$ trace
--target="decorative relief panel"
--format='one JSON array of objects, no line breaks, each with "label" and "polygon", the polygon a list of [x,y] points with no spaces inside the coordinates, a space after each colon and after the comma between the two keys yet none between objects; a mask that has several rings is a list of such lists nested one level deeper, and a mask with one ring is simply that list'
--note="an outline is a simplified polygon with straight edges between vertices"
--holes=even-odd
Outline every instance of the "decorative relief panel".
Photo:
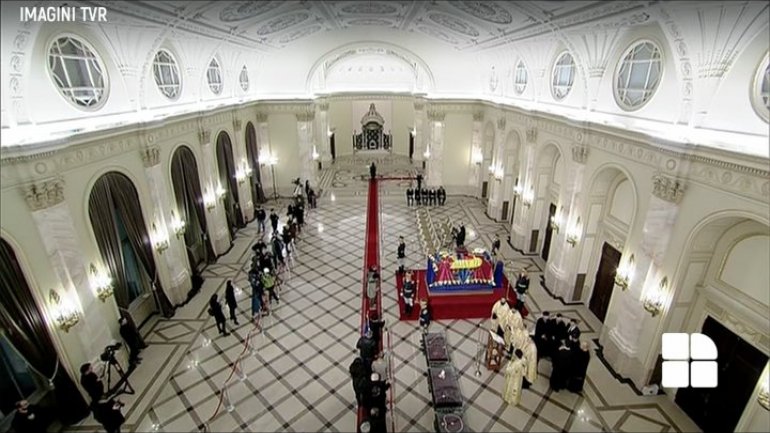
[{"label": "decorative relief panel", "polygon": [[236,132],[241,130],[242,126],[242,121],[239,119],[234,119],[233,122],[233,127]]},{"label": "decorative relief panel", "polygon": [[537,128],[533,127],[528,127],[526,130],[526,141],[530,143],[532,143],[536,142],[537,138]]},{"label": "decorative relief panel", "polygon": [[506,126],[506,119],[503,117],[497,119],[497,126],[499,130],[505,130]]},{"label": "decorative relief panel", "polygon": [[587,160],[589,152],[588,146],[577,144],[573,144],[571,148],[573,161],[574,161],[580,164],[585,164]]},{"label": "decorative relief panel", "polygon": [[433,121],[443,121],[445,118],[445,113],[446,112],[432,109],[429,109],[427,113],[428,120]]},{"label": "decorative relief panel", "polygon": [[64,179],[56,178],[28,185],[23,188],[26,201],[31,211],[35,211],[51,207],[61,203],[64,199]]},{"label": "decorative relief panel", "polygon": [[259,123],[264,123],[268,121],[268,114],[267,114],[263,112],[257,112],[255,116],[256,121]]},{"label": "decorative relief panel", "polygon": [[202,145],[210,144],[211,142],[211,131],[209,130],[201,130],[198,135],[201,146]]},{"label": "decorative relief panel", "polygon": [[684,182],[680,179],[661,174],[657,174],[652,177],[653,183],[653,195],[663,200],[674,203],[679,203],[684,193]]},{"label": "decorative relief panel", "polygon": [[154,146],[140,150],[143,163],[144,167],[149,168],[158,165],[160,161],[160,150],[159,146]]},{"label": "decorative relief panel", "polygon": [[746,340],[755,343],[766,353],[770,352],[770,340],[764,332],[757,330],[740,318],[734,316],[711,300],[707,300],[705,307],[706,311],[740,336]]},{"label": "decorative relief panel", "polygon": [[298,122],[306,122],[313,121],[315,117],[315,112],[313,111],[308,110],[304,111],[295,113]]}]

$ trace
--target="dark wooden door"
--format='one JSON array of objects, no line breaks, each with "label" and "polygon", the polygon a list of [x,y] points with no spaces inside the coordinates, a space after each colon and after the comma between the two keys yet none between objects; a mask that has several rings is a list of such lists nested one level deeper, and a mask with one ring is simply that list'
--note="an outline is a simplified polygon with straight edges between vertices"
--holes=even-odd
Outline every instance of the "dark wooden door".
[{"label": "dark wooden door", "polygon": [[502,211],[502,215],[501,219],[504,220],[508,220],[509,201],[505,201],[503,202]]},{"label": "dark wooden door", "polygon": [[409,156],[410,162],[413,158],[414,150],[414,137],[410,132],[409,137]]},{"label": "dark wooden door", "polygon": [[487,198],[488,190],[488,181],[483,181],[482,186],[482,192],[481,197],[483,198]]},{"label": "dark wooden door", "polygon": [[716,388],[682,388],[678,390],[675,401],[693,420],[705,432],[733,432],[740,419],[768,360],[767,356],[712,318],[706,317],[701,333],[712,339],[717,349],[718,379]]},{"label": "dark wooden door", "polygon": [[331,156],[333,161],[336,160],[336,152],[335,139],[335,135],[333,132],[330,137],[330,148]]},{"label": "dark wooden door", "polygon": [[604,322],[614,287],[614,277],[620,262],[621,252],[605,242],[603,245],[601,260],[597,271],[592,295],[589,306],[590,309],[602,323]]},{"label": "dark wooden door", "polygon": [[556,212],[556,205],[551,202],[549,209],[549,214],[546,227],[544,241],[541,253],[541,256],[543,260],[547,261],[549,256],[551,240],[552,238],[552,228],[550,222],[555,214]]}]

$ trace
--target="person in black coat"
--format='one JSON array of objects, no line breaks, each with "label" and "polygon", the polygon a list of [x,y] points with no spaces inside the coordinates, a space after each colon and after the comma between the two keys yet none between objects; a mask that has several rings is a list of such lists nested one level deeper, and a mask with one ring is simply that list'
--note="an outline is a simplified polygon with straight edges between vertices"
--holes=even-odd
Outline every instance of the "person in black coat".
[{"label": "person in black coat", "polygon": [[124,404],[117,400],[111,399],[105,402],[96,402],[92,403],[92,409],[95,420],[101,424],[105,429],[107,433],[120,433],[120,428],[125,421],[125,418],[121,411]]},{"label": "person in black coat", "polygon": [[437,191],[438,204],[442,206],[445,204],[446,200],[446,192],[443,186],[440,186]]},{"label": "person in black coat", "polygon": [[415,301],[416,288],[413,280],[412,279],[412,274],[410,271],[405,277],[403,281],[402,294],[404,301],[405,309],[405,313],[407,316],[411,316]]},{"label": "person in black coat", "polygon": [[526,270],[522,270],[519,275],[516,282],[515,287],[519,297],[523,297],[528,290],[530,284],[530,280]]},{"label": "person in black coat", "polygon": [[357,402],[359,405],[363,404],[365,388],[363,379],[368,379],[369,373],[366,368],[363,359],[360,357],[356,357],[349,367],[349,370]]},{"label": "person in black coat", "polygon": [[567,386],[568,390],[574,393],[581,393],[584,385],[588,364],[590,360],[590,353],[588,343],[584,341],[579,343],[579,348],[572,351],[571,372]]},{"label": "person in black coat", "polygon": [[560,313],[556,313],[556,320],[554,326],[554,332],[553,336],[557,344],[563,340],[567,340],[568,338],[567,331],[568,327],[566,319]]},{"label": "person in black coat", "polygon": [[371,330],[370,328],[364,335],[360,337],[355,348],[359,349],[359,353],[367,369],[370,370],[372,362],[377,353],[378,349]]},{"label": "person in black coat", "polygon": [[369,328],[372,333],[372,338],[375,343],[376,352],[379,352],[379,349],[382,336],[382,331],[385,326],[385,320],[380,318],[378,312],[374,311],[369,314]]},{"label": "person in black coat", "polygon": [[12,424],[13,429],[18,433],[24,433],[28,432],[33,433],[46,431],[51,421],[49,414],[39,406],[30,404],[27,400],[16,401],[16,413],[13,419]]},{"label": "person in black coat", "polygon": [[258,206],[256,213],[256,218],[258,222],[258,233],[264,233],[266,228],[265,226],[266,216],[267,218],[266,213],[262,206]]},{"label": "person in black coat", "polygon": [[121,336],[124,340],[129,350],[129,363],[131,367],[141,362],[142,359],[138,356],[141,350],[147,347],[141,336],[133,323],[127,316],[123,315],[119,321],[120,326],[119,331]]},{"label": "person in black coat", "polygon": [[575,340],[579,340],[581,333],[581,332],[578,326],[578,321],[575,319],[570,319],[570,322],[566,332],[568,337],[571,339]]},{"label": "person in black coat", "polygon": [[423,188],[421,192],[423,204],[424,206],[428,206],[430,204],[429,201],[429,193],[427,188]]},{"label": "person in black coat", "polygon": [[231,320],[233,320],[234,324],[238,326],[237,318],[236,314],[237,302],[235,295],[235,288],[231,280],[228,280],[226,285],[225,296],[225,301],[228,306]]},{"label": "person in black coat", "polygon": [[369,168],[370,172],[370,177],[371,179],[375,179],[376,177],[376,166],[374,162],[372,162]]},{"label": "person in black coat", "polygon": [[409,187],[406,191],[406,195],[407,205],[411,207],[413,195],[413,191],[411,187]]},{"label": "person in black coat", "polygon": [[271,209],[270,218],[271,224],[273,231],[273,232],[277,232],[278,228],[279,217],[276,213],[274,209]]},{"label": "person in black coat", "polygon": [[81,375],[80,382],[82,386],[90,397],[92,401],[99,401],[102,397],[104,393],[104,387],[103,383],[99,377],[94,371],[91,363],[86,363],[80,366]]},{"label": "person in black coat", "polygon": [[436,204],[436,193],[435,189],[431,189],[428,191],[429,199],[429,203],[432,207],[433,206]]},{"label": "person in black coat", "polygon": [[466,230],[464,224],[461,224],[457,237],[457,246],[458,248],[465,245],[466,234]]},{"label": "person in black coat", "polygon": [[405,242],[403,236],[399,236],[399,244],[397,248],[397,260],[399,265],[398,272],[403,273],[405,270]]},{"label": "person in black coat", "polygon": [[559,347],[552,356],[553,367],[550,379],[550,385],[551,389],[557,392],[567,387],[567,384],[571,374],[572,352],[567,346],[565,341],[562,340]]},{"label": "person in black coat", "polygon": [[417,184],[417,191],[421,191],[422,187],[423,176],[421,174],[417,174],[416,178]]},{"label": "person in black coat", "polygon": [[549,322],[551,319],[549,311],[544,311],[541,317],[537,319],[535,327],[535,334],[534,339],[537,349],[538,359],[545,357],[550,357],[549,347],[550,345],[548,332],[549,328]]},{"label": "person in black coat", "polygon": [[209,308],[208,313],[214,318],[216,322],[217,328],[220,334],[225,336],[229,335],[226,329],[226,319],[222,309],[222,307],[217,298],[217,294],[212,294],[209,304]]}]

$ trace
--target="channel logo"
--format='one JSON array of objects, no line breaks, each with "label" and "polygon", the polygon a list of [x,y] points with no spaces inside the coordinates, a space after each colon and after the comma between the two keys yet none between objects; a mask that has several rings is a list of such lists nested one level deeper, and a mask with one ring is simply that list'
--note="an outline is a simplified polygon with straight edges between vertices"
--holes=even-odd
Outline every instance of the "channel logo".
[{"label": "channel logo", "polygon": [[715,344],[708,336],[698,333],[663,333],[662,338],[662,386],[668,388],[716,388],[718,381],[717,350]]}]

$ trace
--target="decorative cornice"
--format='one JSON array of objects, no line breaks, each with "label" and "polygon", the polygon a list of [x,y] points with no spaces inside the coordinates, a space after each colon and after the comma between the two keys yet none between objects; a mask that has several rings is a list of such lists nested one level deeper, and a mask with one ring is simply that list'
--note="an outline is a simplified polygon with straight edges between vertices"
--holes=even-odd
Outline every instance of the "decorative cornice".
[{"label": "decorative cornice", "polygon": [[328,111],[329,107],[329,103],[327,102],[324,102],[316,104],[316,107],[321,111]]},{"label": "decorative cornice", "polygon": [[256,121],[259,123],[266,123],[268,120],[268,114],[263,112],[257,112],[255,116]]},{"label": "decorative cornice", "polygon": [[64,180],[60,178],[56,178],[23,186],[24,193],[27,204],[31,211],[35,211],[48,208],[56,205],[64,201]]},{"label": "decorative cornice", "polygon": [[473,121],[483,121],[484,119],[484,112],[482,111],[476,111],[474,112],[473,113]]},{"label": "decorative cornice", "polygon": [[585,164],[587,160],[589,154],[589,150],[588,146],[583,145],[579,144],[573,144],[571,148],[573,161],[574,161],[580,164]]},{"label": "decorative cornice", "polygon": [[428,120],[433,121],[443,121],[445,118],[446,113],[443,111],[436,110],[432,109],[429,109],[427,113]]},{"label": "decorative cornice", "polygon": [[211,131],[209,130],[203,130],[199,131],[198,136],[201,145],[211,144]]},{"label": "decorative cornice", "polygon": [[537,135],[538,131],[537,128],[533,127],[528,127],[526,130],[526,141],[529,143],[535,143],[537,140]]},{"label": "decorative cornice", "polygon": [[140,150],[141,155],[143,163],[146,168],[152,167],[159,164],[160,160],[160,149],[158,145],[145,148]]},{"label": "decorative cornice", "polygon": [[415,102],[414,105],[414,110],[416,111],[420,111],[424,110],[425,106],[426,105],[422,102]]},{"label": "decorative cornice", "polygon": [[661,174],[657,174],[652,177],[653,183],[653,195],[663,200],[675,203],[679,203],[684,193],[684,184],[682,180]]},{"label": "decorative cornice", "polygon": [[505,130],[506,126],[506,118],[504,117],[498,118],[497,125],[498,129],[503,130]]},{"label": "decorative cornice", "polygon": [[314,111],[306,110],[307,111],[296,112],[295,115],[298,122],[306,122],[313,121],[315,117],[315,113]]},{"label": "decorative cornice", "polygon": [[235,132],[240,131],[242,127],[242,121],[239,119],[233,119],[233,127]]}]

